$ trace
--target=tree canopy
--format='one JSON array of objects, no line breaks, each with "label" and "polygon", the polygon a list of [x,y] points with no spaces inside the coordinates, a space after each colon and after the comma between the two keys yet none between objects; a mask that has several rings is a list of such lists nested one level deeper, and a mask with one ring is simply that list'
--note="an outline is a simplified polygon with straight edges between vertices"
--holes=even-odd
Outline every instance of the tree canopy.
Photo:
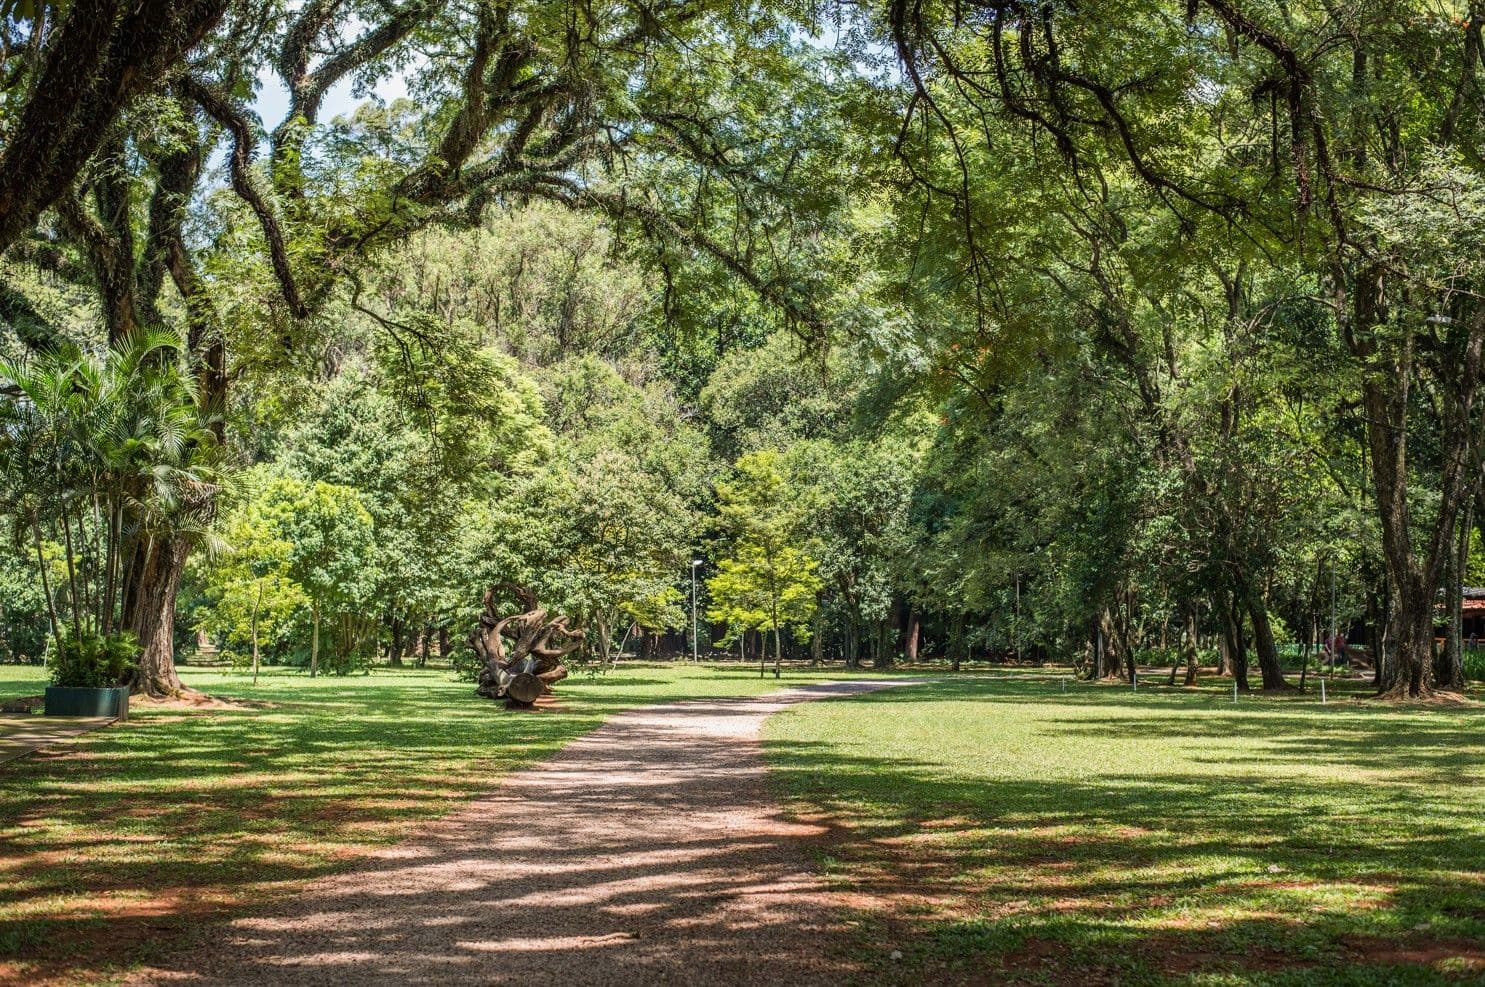
[{"label": "tree canopy", "polygon": [[320,617],[334,622],[336,670],[468,638],[490,585],[515,584],[584,626],[599,659],[707,619],[716,644],[771,634],[774,655],[882,663],[925,655],[1072,660],[1090,676],[1133,676],[1142,662],[1218,672],[1277,691],[1343,630],[1364,647],[1379,693],[1407,699],[1463,684],[1463,587],[1481,571],[1483,362],[1481,12],[1469,5],[1142,0],[1093,8],[1041,3],[593,3],[329,0],[151,5],[77,0],[6,5],[0,54],[0,339],[6,370],[3,573],[34,572],[4,636],[35,652],[36,630],[134,634],[142,690],[176,692],[174,614],[183,579],[192,623],[236,647],[317,666]]}]

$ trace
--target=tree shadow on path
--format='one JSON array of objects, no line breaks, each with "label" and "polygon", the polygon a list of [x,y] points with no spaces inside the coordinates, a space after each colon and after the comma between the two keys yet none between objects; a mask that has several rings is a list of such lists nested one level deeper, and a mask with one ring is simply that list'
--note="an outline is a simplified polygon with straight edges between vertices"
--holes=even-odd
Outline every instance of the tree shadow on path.
[{"label": "tree shadow on path", "polygon": [[840,933],[840,905],[814,874],[803,841],[825,835],[822,827],[787,819],[770,797],[756,736],[764,717],[793,703],[884,687],[885,682],[857,681],[803,687],[759,699],[686,702],[623,713],[544,764],[512,775],[496,792],[348,872],[316,881],[279,909],[231,922],[209,947],[180,954],[140,974],[134,982],[325,984],[490,983],[835,983],[851,975],[854,965],[832,954],[826,939]]}]

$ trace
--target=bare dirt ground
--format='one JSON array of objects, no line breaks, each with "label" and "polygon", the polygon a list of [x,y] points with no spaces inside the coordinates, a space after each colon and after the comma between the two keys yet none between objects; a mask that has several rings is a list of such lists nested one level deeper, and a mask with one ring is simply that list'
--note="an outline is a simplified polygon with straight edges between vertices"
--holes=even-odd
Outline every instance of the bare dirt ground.
[{"label": "bare dirt ground", "polygon": [[649,983],[726,985],[838,983],[859,969],[827,948],[843,905],[815,875],[805,847],[822,829],[788,820],[769,794],[758,739],[763,719],[791,704],[910,683],[864,680],[804,686],[759,698],[663,704],[619,715],[544,764],[511,776],[497,791],[344,874],[318,881],[274,911],[234,921],[206,947],[183,953],[131,978],[135,984],[531,984],[602,985]]}]

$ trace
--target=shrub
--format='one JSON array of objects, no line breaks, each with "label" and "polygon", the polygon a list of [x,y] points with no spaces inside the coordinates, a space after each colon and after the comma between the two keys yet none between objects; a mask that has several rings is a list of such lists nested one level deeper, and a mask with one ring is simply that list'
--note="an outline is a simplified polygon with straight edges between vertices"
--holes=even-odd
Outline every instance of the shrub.
[{"label": "shrub", "polygon": [[1463,668],[1466,680],[1485,681],[1485,649],[1468,649],[1463,652]]},{"label": "shrub", "polygon": [[483,663],[470,646],[455,648],[451,657],[451,666],[459,681],[470,682],[476,682]]},{"label": "shrub", "polygon": [[320,652],[318,669],[320,674],[345,676],[355,672],[369,673],[372,662],[373,654],[366,647],[360,647],[347,651],[336,649],[325,650],[322,640],[322,648]]},{"label": "shrub", "polygon": [[62,637],[60,650],[54,643],[48,654],[52,685],[61,687],[106,688],[120,685],[128,673],[135,668],[139,649],[138,640],[132,632],[125,631],[104,636],[86,631],[80,638],[68,633]]},{"label": "shrub", "polygon": [[[1136,652],[1136,663],[1141,666],[1165,667],[1178,666],[1184,667],[1186,660],[1185,646],[1172,645],[1165,648],[1154,647],[1142,649]],[[1216,650],[1209,648],[1201,648],[1197,655],[1198,665],[1207,666],[1214,664],[1216,660]]]}]

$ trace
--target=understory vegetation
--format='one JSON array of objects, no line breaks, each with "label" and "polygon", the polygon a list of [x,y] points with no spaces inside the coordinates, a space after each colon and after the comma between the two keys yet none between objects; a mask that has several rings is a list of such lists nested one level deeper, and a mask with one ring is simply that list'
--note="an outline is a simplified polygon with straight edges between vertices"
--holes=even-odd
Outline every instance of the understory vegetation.
[{"label": "understory vegetation", "polygon": [[[332,870],[635,702],[702,694],[752,695],[782,678],[870,668],[969,678],[791,713],[774,725],[774,758],[799,806],[856,827],[827,865],[887,904],[862,920],[864,949],[903,936],[874,972],[885,981],[1003,972],[1041,981],[1481,976],[1479,698],[1485,631],[1485,0],[582,0],[0,0],[0,689],[23,700],[50,685],[131,690],[135,722],[0,769],[0,959],[15,976],[110,976],[194,925]],[[486,700],[535,705],[559,682],[567,706],[522,720]]]}]

